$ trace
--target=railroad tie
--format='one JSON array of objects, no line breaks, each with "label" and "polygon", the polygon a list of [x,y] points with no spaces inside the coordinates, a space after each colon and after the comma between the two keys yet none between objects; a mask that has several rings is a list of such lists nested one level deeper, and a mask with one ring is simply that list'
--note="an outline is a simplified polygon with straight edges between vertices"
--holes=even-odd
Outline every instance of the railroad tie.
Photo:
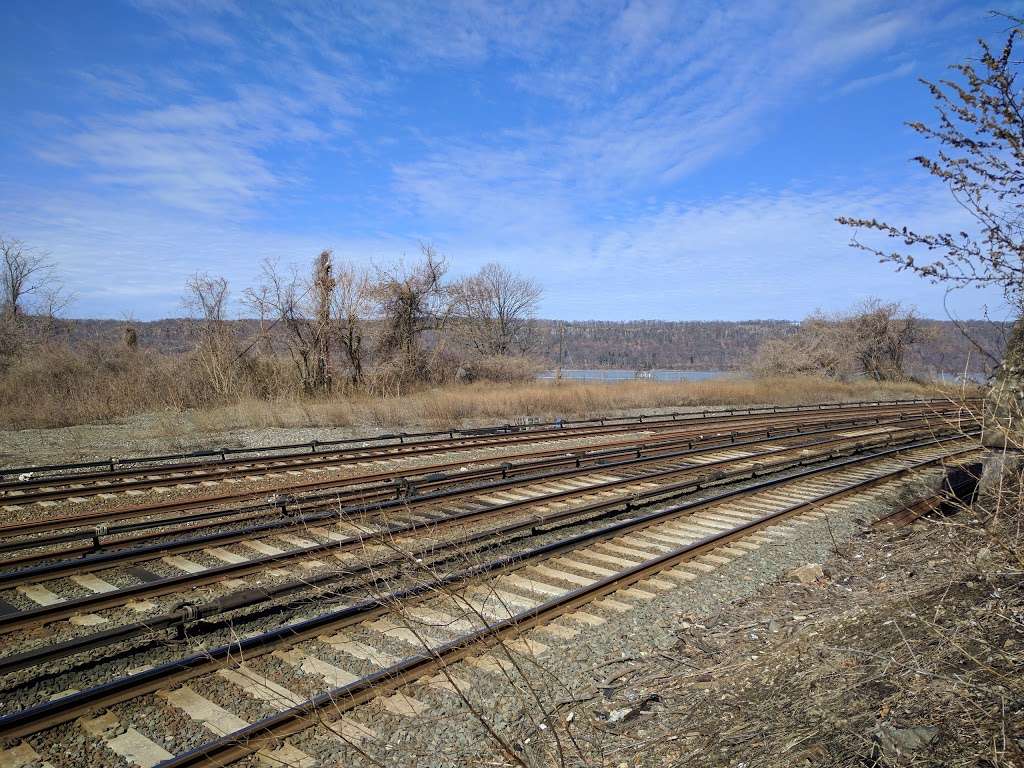
[{"label": "railroad tie", "polygon": [[686,537],[672,534],[667,530],[660,527],[656,527],[637,532],[640,537],[669,544],[678,547],[689,545],[697,539],[693,537]]},{"label": "railroad tie", "polygon": [[316,657],[297,649],[277,650],[272,652],[272,656],[278,659],[308,675],[321,678],[331,687],[339,687],[347,685],[358,680],[359,676]]},{"label": "railroad tie", "polygon": [[412,717],[421,714],[429,709],[428,705],[408,695],[401,692],[397,692],[389,696],[377,697],[384,708],[393,714],[408,717]]},{"label": "railroad tie", "polygon": [[658,596],[654,593],[637,586],[631,586],[626,588],[618,590],[614,593],[617,596],[624,596],[645,601],[653,600]]},{"label": "railroad tie", "polygon": [[69,577],[71,581],[96,594],[115,592],[119,589],[114,585],[92,574],[76,574]]},{"label": "railroad tie", "polygon": [[423,681],[426,685],[439,690],[455,694],[463,693],[470,690],[472,687],[471,683],[462,678],[452,674],[449,668],[445,668],[444,671],[429,677]]},{"label": "railroad tie", "polygon": [[592,548],[587,548],[573,551],[573,560],[583,558],[590,559],[612,565],[620,569],[634,567],[643,558],[633,559],[627,559],[620,557],[606,554],[601,552],[597,552]]},{"label": "railroad tie", "polygon": [[325,528],[319,527],[310,527],[307,529],[311,534],[333,541],[341,541],[350,538],[346,535],[335,531],[331,531]]},{"label": "railroad tie", "polygon": [[237,564],[247,562],[249,558],[220,547],[210,547],[203,550],[204,553],[227,564]]},{"label": "railroad tie", "polygon": [[351,639],[340,632],[330,635],[319,635],[317,640],[351,657],[366,661],[378,667],[385,667],[390,666],[398,662],[399,658],[358,641]]},{"label": "railroad tie", "polygon": [[543,565],[537,564],[524,570],[558,581],[559,580],[578,586],[587,587],[594,583],[595,579],[581,576],[563,571],[558,571]]},{"label": "railroad tie", "polygon": [[257,540],[239,542],[239,544],[260,554],[270,556],[283,554],[284,550],[261,541]]},{"label": "railroad tie", "polygon": [[113,712],[108,712],[97,717],[79,719],[78,723],[86,732],[102,741],[106,747],[123,758],[129,763],[144,768],[152,768],[162,761],[170,759],[173,755],[133,727],[124,727]]},{"label": "railroad tie", "polygon": [[171,555],[160,558],[163,562],[186,573],[193,574],[207,570],[207,567],[186,558],[176,555]]},{"label": "railroad tie", "polygon": [[555,558],[551,560],[551,564],[586,572],[593,574],[598,577],[603,578],[614,575],[615,571],[607,569],[588,563],[571,559],[566,556],[561,558]]},{"label": "railroad tie", "polygon": [[[639,543],[635,546],[624,545],[608,541],[599,543],[594,545],[595,549],[605,550],[625,556],[626,560],[631,560],[634,564],[652,559],[658,556],[659,552],[649,549],[644,549],[640,548]],[[623,542],[623,538],[616,541]],[[632,544],[632,542],[624,542],[627,544]]]},{"label": "railroad tie", "polygon": [[535,640],[531,640],[524,637],[519,637],[514,640],[502,642],[498,647],[479,655],[466,657],[465,662],[470,666],[486,672],[502,675],[513,675],[516,670],[515,666],[510,657],[512,653],[533,658],[544,655],[548,650],[548,646]]},{"label": "railroad tie", "polygon": [[659,556],[664,553],[674,551],[678,548],[679,544],[665,542],[646,536],[646,530],[630,532],[622,539],[628,546],[645,553],[648,559]]},{"label": "railroad tie", "polygon": [[403,617],[408,621],[416,622],[429,628],[442,630],[450,632],[473,632],[479,629],[479,623],[460,616],[454,616],[425,605],[415,605],[408,608],[399,609]]},{"label": "railroad tie", "polygon": [[697,575],[684,569],[682,569],[678,566],[668,569],[661,573],[666,577],[674,579],[682,583],[686,583],[698,579]]},{"label": "railroad tie", "polygon": [[600,609],[622,614],[630,612],[633,608],[631,604],[620,601],[610,597],[604,597],[591,604]]},{"label": "railroad tie", "polygon": [[568,590],[545,583],[514,574],[509,574],[498,577],[497,581],[511,586],[529,593],[551,597],[560,597],[565,594]]},{"label": "railroad tie", "polygon": [[[247,727],[249,723],[204,697],[188,686],[182,686],[177,689],[160,691],[156,694],[171,706],[187,715],[193,720],[200,723],[217,736],[224,736]],[[275,749],[262,749],[257,752],[257,756],[265,758],[268,762],[294,766],[298,768],[312,768],[318,763],[315,759],[294,747],[285,744]],[[256,698],[260,698],[267,693],[267,689],[249,684],[242,687],[244,692]]]},{"label": "railroad tie", "polygon": [[496,599],[491,600],[472,597],[465,595],[458,595],[454,597],[457,606],[465,612],[475,614],[488,623],[505,621],[518,612],[504,603]]},{"label": "railroad tie", "polygon": [[40,584],[18,585],[15,590],[33,602],[41,606],[48,606],[60,603],[65,602],[65,598],[57,594]]},{"label": "railroad tie", "polygon": [[304,548],[312,547],[316,545],[316,542],[311,540],[288,534],[277,534],[276,538],[289,544],[295,547]]},{"label": "railroad tie", "polygon": [[0,768],[23,768],[29,765],[39,765],[43,768],[55,768],[51,763],[44,761],[40,762],[40,756],[27,741],[22,741],[12,747],[7,749],[0,749]]},{"label": "railroad tie", "polygon": [[367,623],[367,627],[383,635],[411,646],[418,651],[422,651],[434,648],[444,644],[445,640],[432,633],[424,631],[418,622],[406,622],[398,623],[386,618],[381,618]]}]

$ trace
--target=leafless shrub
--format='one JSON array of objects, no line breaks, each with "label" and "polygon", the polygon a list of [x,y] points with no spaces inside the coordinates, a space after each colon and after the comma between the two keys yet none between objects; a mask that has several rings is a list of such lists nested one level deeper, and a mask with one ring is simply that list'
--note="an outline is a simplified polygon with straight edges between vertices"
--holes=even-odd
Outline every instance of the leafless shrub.
[{"label": "leafless shrub", "polygon": [[221,396],[227,396],[237,391],[237,371],[236,362],[239,354],[232,326],[227,321],[227,304],[230,291],[227,280],[223,277],[209,275],[205,273],[196,273],[187,280],[185,306],[193,317],[192,331],[196,338],[195,357],[212,389]]},{"label": "leafless shrub", "polygon": [[758,351],[751,368],[760,375],[815,375],[836,378],[863,375],[876,381],[900,381],[906,379],[905,360],[909,347],[921,338],[920,320],[912,309],[905,309],[898,303],[884,303],[877,299],[868,299],[848,313],[832,315],[815,313],[802,322],[798,331],[787,338],[768,340]]},{"label": "leafless shrub", "polygon": [[456,380],[463,382],[492,382],[509,384],[516,383],[526,384],[535,380],[544,367],[542,363],[523,356],[488,356],[473,359],[461,364],[456,372]]},{"label": "leafless shrub", "polygon": [[843,348],[841,335],[835,320],[820,313],[815,313],[804,320],[797,331],[788,338],[767,340],[759,349],[752,365],[754,372],[761,376],[821,376],[836,378],[851,372],[851,362],[847,350]]},{"label": "leafless shrub", "polygon": [[[403,384],[427,378],[429,373],[429,362],[422,343],[423,334],[429,330],[439,330],[445,327],[451,311],[450,293],[444,283],[447,266],[445,261],[432,246],[425,244],[421,246],[422,260],[410,266],[400,263],[389,268],[378,268],[373,293],[380,312],[383,328],[379,351],[382,356],[381,391],[398,392]],[[383,390],[385,384],[395,384],[395,389]]]},{"label": "leafless shrub", "polygon": [[920,320],[913,309],[905,309],[898,303],[884,303],[877,299],[868,299],[859,305],[845,321],[843,335],[852,348],[858,364],[864,374],[877,381],[897,381],[906,378],[905,361],[908,348],[920,338]]},{"label": "leafless shrub", "polygon": [[371,329],[370,320],[372,309],[373,288],[368,272],[352,264],[341,264],[337,270],[336,287],[334,298],[334,312],[338,341],[347,363],[349,383],[354,387],[360,387],[364,382],[366,361],[369,354]]}]

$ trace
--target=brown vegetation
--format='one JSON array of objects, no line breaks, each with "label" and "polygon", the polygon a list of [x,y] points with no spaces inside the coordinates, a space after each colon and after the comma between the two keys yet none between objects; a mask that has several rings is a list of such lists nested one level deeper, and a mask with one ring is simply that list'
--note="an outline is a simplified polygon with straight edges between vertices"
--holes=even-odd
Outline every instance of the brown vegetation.
[{"label": "brown vegetation", "polygon": [[802,321],[798,332],[784,339],[769,340],[761,346],[751,368],[760,375],[814,375],[836,378],[863,376],[876,381],[902,381],[908,378],[906,362],[911,346],[922,338],[921,322],[913,310],[903,309],[899,303],[884,303],[876,299],[867,299],[848,313],[829,315],[817,313]]},{"label": "brown vegetation", "polygon": [[670,408],[700,405],[738,405],[931,396],[941,390],[916,384],[879,384],[867,381],[841,382],[807,377],[715,380],[696,382],[551,383],[532,380],[537,369],[528,363],[499,358],[479,360],[474,370],[487,371],[478,382],[422,386],[403,396],[378,397],[364,392],[308,397],[296,389],[286,360],[249,359],[230,396],[213,389],[201,357],[161,355],[124,347],[95,346],[79,353],[56,345],[19,360],[0,379],[0,423],[8,427],[50,427],[111,420],[142,413],[167,410],[192,410],[195,425],[204,429],[255,426],[346,425],[387,427],[415,425],[454,426],[475,420],[506,421],[532,417],[546,419],[583,417],[630,409]]}]

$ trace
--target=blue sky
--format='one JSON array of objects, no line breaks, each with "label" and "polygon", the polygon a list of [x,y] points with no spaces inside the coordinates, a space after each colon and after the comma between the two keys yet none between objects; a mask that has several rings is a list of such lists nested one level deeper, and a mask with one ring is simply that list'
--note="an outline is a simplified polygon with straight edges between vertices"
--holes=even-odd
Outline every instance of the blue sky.
[{"label": "blue sky", "polygon": [[[459,276],[493,260],[536,278],[545,289],[541,315],[569,319],[702,319],[799,318],[816,308],[839,310],[869,295],[915,304],[926,316],[944,317],[944,290],[892,270],[847,247],[851,232],[833,222],[835,215],[872,215],[923,228],[959,229],[966,224],[950,197],[908,159],[923,147],[902,121],[931,117],[930,97],[916,79],[945,77],[945,66],[975,53],[977,36],[997,39],[1004,27],[981,2],[821,2],[452,2],[233,2],[229,0],[54,1],[6,0],[1,6],[0,91],[7,116],[0,137],[0,231],[51,253],[76,296],[70,315],[148,319],[180,315],[184,279],[197,270],[226,275],[238,293],[254,280],[263,257],[307,263],[324,246],[347,260],[387,262],[416,254],[420,240],[435,244]],[[999,297],[970,290],[947,302],[958,317],[977,317]]]}]

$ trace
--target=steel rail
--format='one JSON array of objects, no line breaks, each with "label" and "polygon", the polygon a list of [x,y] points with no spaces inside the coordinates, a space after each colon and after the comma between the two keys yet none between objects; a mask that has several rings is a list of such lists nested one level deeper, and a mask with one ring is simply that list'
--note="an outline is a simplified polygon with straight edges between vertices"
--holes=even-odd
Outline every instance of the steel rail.
[{"label": "steel rail", "polygon": [[[725,501],[755,494],[767,489],[856,465],[865,464],[919,448],[934,447],[965,439],[963,435],[922,441],[853,458],[825,467],[816,467],[782,478],[771,478],[751,487],[730,490],[709,498],[658,511],[544,545],[528,552],[507,556],[435,579],[309,619],[280,627],[263,634],[240,639],[226,645],[170,662],[51,701],[0,717],[0,739],[12,739],[38,732],[96,710],[172,685],[222,667],[243,654],[266,651],[284,643],[293,643],[312,637],[330,627],[339,628],[374,618],[390,610],[390,605],[399,600],[408,600],[447,586],[544,556],[550,556],[578,548],[582,545],[604,540]],[[878,484],[923,467],[978,450],[974,445],[918,462],[799,505],[801,509],[825,499],[853,492],[869,485]],[[639,566],[619,575],[616,585],[603,580],[586,592],[593,600],[601,589],[618,590],[626,580],[643,578]],[[740,527],[731,533],[709,538],[719,541],[731,540],[792,511],[788,509]],[[288,710],[290,723],[297,723],[296,715],[302,707]],[[665,568],[669,555],[654,560]],[[259,722],[261,732],[273,717]],[[575,598],[565,602],[568,610],[575,606]],[[180,757],[194,759],[195,751]]]},{"label": "steel rail", "polygon": [[550,599],[502,620],[484,623],[484,627],[424,652],[415,654],[345,685],[330,689],[296,705],[160,763],[156,768],[197,768],[208,765],[222,768],[255,753],[264,747],[325,720],[329,721],[385,693],[404,686],[469,656],[478,654],[528,629],[545,623],[679,564],[693,559],[805,511],[891,480],[895,477],[941,460],[935,459],[873,479],[862,481],[767,514],[719,534],[712,534],[560,596]]},{"label": "steel rail", "polygon": [[[117,564],[143,562],[165,556],[198,550],[213,545],[229,544],[279,532],[300,529],[329,520],[343,520],[350,516],[365,516],[368,512],[402,511],[439,502],[512,488],[525,483],[521,478],[509,478],[460,488],[360,505],[354,508],[329,509],[266,522],[241,530],[228,530],[122,550],[98,553],[73,560],[59,560],[53,563],[0,572],[0,590],[31,582],[47,581],[61,576],[105,569]],[[410,524],[408,530],[428,528],[432,530],[474,517],[503,513],[516,508],[546,503],[564,498],[699,470],[734,461],[754,461],[780,451],[769,451],[741,458],[681,467],[674,467],[635,477],[623,478],[586,487],[553,492],[479,510]],[[680,451],[668,456],[633,459],[605,464],[600,469],[604,472],[648,462],[682,458],[711,450],[722,450],[718,448]],[[544,483],[578,475],[574,468],[543,473],[530,478],[530,483]],[[859,437],[839,437],[794,446],[789,450],[803,450],[808,447],[847,442],[865,442]],[[892,432],[885,433],[884,443],[892,443]],[[329,542],[315,547],[339,546],[338,542]],[[364,538],[353,541],[352,547],[363,545]],[[383,534],[369,531],[368,538],[373,539]],[[760,444],[767,440],[750,440],[745,444]],[[385,530],[383,536],[394,532],[394,527]],[[729,444],[739,447],[745,443]]]},{"label": "steel rail", "polygon": [[942,398],[915,398],[907,399],[823,403],[791,406],[759,406],[744,408],[729,408],[659,414],[642,414],[637,416],[605,417],[561,422],[561,426],[549,425],[494,425],[478,428],[409,432],[322,441],[315,439],[309,442],[236,448],[218,447],[173,454],[112,458],[92,461],[15,467],[0,467],[0,476],[79,469],[111,467],[109,472],[116,474],[114,467],[127,464],[162,463],[178,460],[208,457],[211,461],[193,463],[196,467],[211,464],[214,457],[252,453],[269,454],[257,458],[272,458],[275,451],[306,449],[303,453],[282,454],[286,457],[316,454],[318,447],[347,445],[367,448],[366,443],[397,441],[400,446],[407,440],[448,435],[450,441],[456,435],[482,435],[529,431],[535,432],[570,429],[589,424],[643,423],[644,419],[683,418],[706,419],[710,416],[763,413],[796,412],[834,408],[881,406],[895,404],[924,404],[950,401]]},{"label": "steel rail", "polygon": [[[121,589],[112,593],[103,593],[0,617],[0,634],[40,625],[85,612],[116,606],[132,600],[158,596],[242,576],[333,549],[344,551],[349,541],[358,547],[375,538],[391,539],[429,525],[396,526],[378,533],[296,549],[277,555],[270,555],[240,563],[223,565],[195,574],[186,574]],[[205,607],[193,605],[148,618],[136,624],[117,627],[61,644],[58,652],[48,657],[42,648],[14,656],[0,658],[0,674],[27,666],[35,661],[66,656],[76,652],[157,629],[173,626],[274,599],[294,592],[354,578],[400,562],[400,557],[380,560],[339,573],[311,576],[270,587],[247,588],[211,601]],[[529,529],[533,534],[541,526],[563,522],[572,518],[618,510],[627,511],[659,501],[667,501],[727,483],[760,477],[798,467],[835,460],[838,455],[831,451],[827,454],[780,461],[715,476],[712,480],[692,480],[571,507],[556,513],[535,516],[438,544],[432,543],[412,555],[424,559],[465,546]],[[518,506],[523,502],[510,502],[500,508],[463,513],[457,522]],[[758,457],[753,456],[719,461],[691,469],[748,461]],[[583,524],[600,518],[590,517],[572,523]],[[643,476],[633,482],[645,481]]]},{"label": "steel rail", "polygon": [[[451,475],[438,470],[466,467],[466,462],[452,462],[420,468],[414,471],[400,470],[348,478],[354,487],[341,492],[312,494],[288,498],[288,506],[294,510],[308,509],[308,505],[324,500],[334,503],[350,498],[366,500],[373,494],[392,496],[399,491],[394,481],[398,478],[413,483],[419,489],[499,475],[505,477],[534,469],[601,460],[639,451],[647,455],[656,450],[665,450],[685,443],[691,448],[695,442],[710,444],[714,439],[729,440],[765,433],[770,438],[774,430],[779,436],[786,435],[787,423],[780,428],[762,427],[745,431],[716,432],[695,437],[692,432],[672,433],[655,440],[640,438],[605,444],[596,449],[577,451],[554,450],[541,452],[549,457],[520,462],[504,462],[497,467],[490,461],[487,466]],[[215,510],[170,518],[152,518],[139,522],[108,526],[108,535],[159,526],[169,522],[192,522],[235,513],[257,512],[263,514],[275,505],[268,500],[258,504],[235,508]],[[64,543],[93,536],[93,529],[76,530],[65,534],[19,540],[5,540],[3,535],[10,527],[0,525],[0,552],[32,547],[33,543],[46,544]],[[907,422],[904,413],[884,420],[879,416],[841,421],[826,420],[797,424],[789,434],[796,436],[813,432],[803,427],[825,425],[828,430]],[[81,520],[80,516],[59,519],[59,521]],[[929,418],[931,414],[909,418],[917,420]]]},{"label": "steel rail", "polygon": [[[575,467],[575,475],[607,470],[611,459],[623,455],[636,456],[636,464],[672,458],[677,448],[685,444],[688,452],[697,453],[718,450],[730,445],[746,445],[752,442],[782,441],[857,428],[878,427],[899,424],[903,430],[919,424],[930,425],[928,417],[901,417],[884,420],[878,417],[858,421],[824,422],[827,426],[814,429],[774,430],[770,428],[724,434],[706,435],[697,440],[687,436],[652,442],[632,443],[629,447],[579,453],[560,453],[550,459],[486,467],[452,476],[435,473],[412,475],[407,478],[418,494],[426,490],[477,479],[517,477],[522,483],[535,482],[543,475],[531,476],[527,472],[568,465]],[[0,553],[28,550],[85,540],[90,543],[1,560],[0,567],[7,568],[58,557],[96,552],[183,533],[193,534],[198,531],[227,526],[266,516],[267,504],[237,509],[217,510],[175,517],[172,521],[162,519],[108,526],[102,534],[109,537],[146,529],[151,533],[103,541],[95,528],[26,538],[0,539]],[[354,501],[364,504],[395,497],[401,489],[388,482],[327,496],[327,503],[333,508]],[[288,507],[291,514],[315,511],[324,507],[318,496],[289,500]],[[171,521],[181,527],[176,530],[151,530],[166,527]],[[765,438],[752,441],[743,439],[761,435]]]},{"label": "steel rail", "polygon": [[[336,494],[330,490],[390,479],[421,476],[425,473],[435,473],[448,469],[457,469],[468,463],[498,463],[501,457],[482,459],[456,461],[428,466],[400,469],[375,474],[328,480],[320,480],[277,487],[272,490],[248,491],[235,494],[222,494],[191,499],[96,511],[83,514],[11,523],[0,526],[0,538],[77,527],[108,522],[204,508],[219,504],[259,499],[259,503],[223,512],[264,510],[273,505],[270,499],[283,493],[291,496],[317,490],[317,494],[305,495],[295,500],[300,504],[320,498],[335,500]],[[559,448],[511,456],[515,459],[579,455],[579,451]],[[648,437],[595,446],[602,449],[617,445],[636,445],[651,441]],[[939,413],[922,412],[914,415],[943,417],[948,414],[957,413],[956,409]],[[680,438],[690,433],[676,433]],[[785,424],[795,423],[788,420]]]},{"label": "steel rail", "polygon": [[926,495],[912,502],[906,504],[896,511],[877,520],[872,524],[872,528],[879,529],[903,527],[914,523],[923,518],[936,514],[950,514],[971,504],[978,488],[982,468],[980,464],[967,467],[958,467],[944,476],[942,488],[935,493]]},{"label": "steel rail", "polygon": [[[32,480],[21,483],[0,484],[0,502],[11,505],[21,505],[145,489],[213,480],[221,480],[256,474],[269,474],[301,468],[355,464],[376,460],[400,460],[445,452],[477,450],[500,446],[505,447],[547,441],[555,441],[632,431],[636,425],[630,424],[610,427],[596,427],[577,430],[554,429],[541,433],[514,433],[485,438],[466,438],[459,441],[437,441],[388,447],[376,450],[345,451],[287,462],[279,460],[269,464],[260,464],[260,460],[237,462],[230,466],[218,465],[212,469],[198,468],[183,474],[184,467],[175,467],[172,471],[134,470],[121,474],[110,473],[111,482],[81,486],[81,478],[54,481],[48,479]],[[638,423],[649,429],[667,429],[696,419],[657,419]],[[749,415],[725,416],[717,421],[737,418],[750,419]]]},{"label": "steel rail", "polygon": [[[208,462],[165,467],[115,470],[85,474],[33,478],[26,480],[0,482],[0,499],[8,491],[15,491],[25,488],[43,488],[54,485],[67,485],[91,479],[108,479],[113,481],[107,484],[73,489],[76,493],[85,493],[100,488],[101,493],[140,486],[115,482],[121,479],[171,472],[171,477],[163,478],[160,482],[185,479],[197,481],[207,477],[224,477],[233,468],[246,473],[263,470],[282,470],[298,466],[315,466],[327,463],[343,463],[347,461],[365,461],[377,455],[396,457],[407,453],[413,455],[425,448],[452,450],[480,447],[497,443],[503,445],[515,442],[545,440],[550,435],[559,440],[626,431],[640,424],[651,427],[679,424],[680,420],[666,416],[633,423],[571,429],[548,427],[527,432],[487,433],[483,436],[472,435],[457,442],[452,439],[429,440],[411,444],[405,443],[376,447],[354,447],[336,451],[304,453],[300,456],[260,457],[212,463]],[[179,477],[172,474],[197,469],[195,473]],[[46,494],[36,494],[34,498],[47,498]],[[735,414],[727,414],[723,418],[732,418]],[[366,453],[358,457],[351,454]],[[22,496],[10,496],[16,500]],[[682,422],[695,420],[686,418]]]}]

